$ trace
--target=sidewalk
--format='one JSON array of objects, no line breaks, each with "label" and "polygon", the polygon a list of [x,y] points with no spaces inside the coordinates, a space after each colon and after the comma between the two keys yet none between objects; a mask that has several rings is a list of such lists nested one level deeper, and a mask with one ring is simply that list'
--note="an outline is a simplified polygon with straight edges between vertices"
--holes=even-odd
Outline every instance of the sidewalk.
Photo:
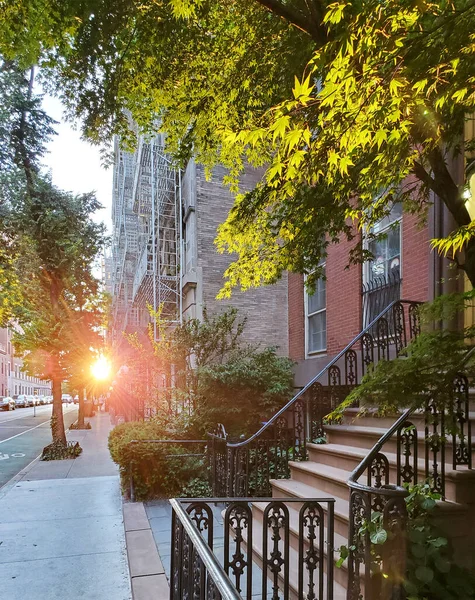
[{"label": "sidewalk", "polygon": [[120,485],[117,466],[111,461],[107,445],[107,437],[111,427],[108,413],[102,413],[90,419],[92,430],[69,431],[68,440],[79,441],[83,449],[81,456],[74,460],[35,462],[0,491],[0,597],[11,600],[130,600],[131,596],[128,566],[126,556]]}]

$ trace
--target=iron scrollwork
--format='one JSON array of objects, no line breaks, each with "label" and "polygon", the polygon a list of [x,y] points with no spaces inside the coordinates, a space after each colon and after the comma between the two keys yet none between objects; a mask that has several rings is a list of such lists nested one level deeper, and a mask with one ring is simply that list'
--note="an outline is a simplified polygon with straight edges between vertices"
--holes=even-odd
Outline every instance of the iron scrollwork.
[{"label": "iron scrollwork", "polygon": [[[224,562],[224,567],[227,574],[233,576],[236,588],[241,594],[242,588],[242,577],[246,572],[246,588],[247,598],[251,599],[252,593],[252,542],[253,538],[252,525],[252,508],[246,503],[234,503],[229,505],[225,512],[224,523],[224,547],[225,551]],[[230,537],[231,529],[234,533],[233,542],[233,552],[231,549]],[[244,532],[247,533],[247,541],[244,536]],[[251,556],[249,556],[249,549],[251,549]],[[244,550],[247,546],[247,552]]]},{"label": "iron scrollwork", "polygon": [[397,484],[401,486],[401,483],[408,484],[416,484],[418,480],[418,468],[417,464],[418,456],[418,443],[417,430],[414,424],[407,420],[397,431]]},{"label": "iron scrollwork", "polygon": [[470,470],[472,467],[471,426],[469,411],[469,385],[467,377],[463,374],[458,373],[454,380],[452,388],[453,431],[453,468],[455,469],[461,465],[467,465]]},{"label": "iron scrollwork", "polygon": [[308,502],[302,505],[299,514],[299,592],[303,595],[304,585],[304,566],[308,575],[307,590],[306,599],[310,600],[323,599],[323,589],[324,585],[323,568],[324,544],[324,513],[321,505],[317,502]]},{"label": "iron scrollwork", "polygon": [[[267,572],[272,582],[272,600],[279,600],[279,592],[282,584],[284,590],[288,595],[289,585],[289,512],[287,507],[283,502],[277,501],[269,503],[265,509],[263,519],[264,524],[263,529],[263,554],[262,558],[264,574],[262,578],[262,598],[268,598],[267,591],[268,579],[265,575]],[[283,584],[278,583],[282,572]],[[269,532],[270,534],[270,550],[269,547]]]}]

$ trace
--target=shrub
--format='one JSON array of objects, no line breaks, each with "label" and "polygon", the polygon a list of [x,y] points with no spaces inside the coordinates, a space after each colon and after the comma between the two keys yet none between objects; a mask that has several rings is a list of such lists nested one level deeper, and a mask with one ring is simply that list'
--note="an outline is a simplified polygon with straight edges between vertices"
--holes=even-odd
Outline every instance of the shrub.
[{"label": "shrub", "polygon": [[197,369],[199,397],[197,398],[198,408],[194,417],[195,426],[202,431],[209,431],[214,429],[217,423],[223,423],[228,434],[232,436],[247,436],[254,433],[281,408],[292,396],[293,386],[292,362],[287,358],[277,356],[275,348],[266,348],[261,351],[250,348],[237,350],[224,363],[211,365]]},{"label": "shrub", "polygon": [[109,448],[112,458],[119,466],[121,476],[124,489],[128,489],[131,476],[133,479],[136,499],[141,500],[159,497],[180,496],[183,489],[191,480],[202,474],[203,481],[207,478],[203,459],[196,457],[172,457],[176,454],[198,453],[205,449],[201,448],[171,444],[140,443],[136,444],[129,444],[133,440],[160,440],[173,439],[168,430],[164,428],[163,423],[158,421],[149,422],[133,422],[123,423],[115,427],[109,435]]}]

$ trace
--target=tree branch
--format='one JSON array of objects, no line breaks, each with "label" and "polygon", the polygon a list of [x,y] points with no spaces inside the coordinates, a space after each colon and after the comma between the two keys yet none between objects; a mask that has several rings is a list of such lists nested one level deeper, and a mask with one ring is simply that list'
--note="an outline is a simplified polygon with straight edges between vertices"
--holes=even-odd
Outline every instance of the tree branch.
[{"label": "tree branch", "polygon": [[[268,10],[310,36],[317,44],[322,45],[327,41],[327,38],[325,30],[321,23],[315,22],[311,14],[307,15],[299,11],[292,8],[288,5],[282,3],[277,0],[255,0]],[[315,10],[310,12],[317,12],[317,8],[315,6]]]}]

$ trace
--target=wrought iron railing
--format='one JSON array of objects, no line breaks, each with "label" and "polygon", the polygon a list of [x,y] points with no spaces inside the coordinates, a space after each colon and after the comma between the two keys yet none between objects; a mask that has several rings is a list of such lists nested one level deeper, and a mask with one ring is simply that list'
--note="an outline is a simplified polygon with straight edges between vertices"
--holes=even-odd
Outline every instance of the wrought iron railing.
[{"label": "wrought iron railing", "polygon": [[[405,598],[400,585],[404,577],[406,556],[405,537],[407,514],[405,499],[409,494],[407,486],[416,484],[422,480],[429,482],[432,490],[445,499],[446,437],[451,436],[452,465],[454,470],[463,465],[472,470],[472,447],[469,408],[469,382],[463,368],[475,353],[475,347],[466,352],[455,376],[448,374],[445,382],[440,388],[428,391],[423,412],[424,430],[418,431],[415,424],[414,408],[406,410],[379,440],[352,473],[348,481],[350,489],[349,522],[349,550],[347,600],[359,600],[364,595],[365,600],[378,600],[382,598]],[[380,561],[375,564],[369,531],[364,524],[370,522],[375,512],[382,514],[382,526],[388,533],[388,540],[382,546]],[[395,439],[396,443],[396,464],[392,465],[382,450],[385,445]],[[418,461],[420,444],[424,446],[424,468]],[[359,481],[366,475],[366,483]]]},{"label": "wrought iron railing", "polygon": [[377,317],[388,305],[400,299],[401,285],[402,281],[399,268],[395,268],[390,271],[387,276],[375,276],[369,281],[363,284],[362,289],[362,326],[365,327]]},{"label": "wrought iron railing", "polygon": [[[201,600],[210,598],[231,600],[259,598],[264,600],[294,597],[312,600],[333,600],[334,536],[334,499],[221,498],[201,499],[170,499],[173,510],[171,544],[170,600],[192,599]],[[216,538],[212,503],[221,509],[222,527]]]},{"label": "wrought iron railing", "polygon": [[209,434],[209,448],[213,478],[213,489],[216,496],[238,497],[245,496],[271,496],[270,479],[288,478],[290,474],[289,462],[307,460],[307,443],[316,441],[324,435],[323,428],[324,417],[337,407],[360,382],[364,374],[380,360],[388,360],[397,356],[420,331],[418,309],[420,303],[402,300],[393,302],[357,336],[255,434],[243,442],[230,443],[222,433]]}]

